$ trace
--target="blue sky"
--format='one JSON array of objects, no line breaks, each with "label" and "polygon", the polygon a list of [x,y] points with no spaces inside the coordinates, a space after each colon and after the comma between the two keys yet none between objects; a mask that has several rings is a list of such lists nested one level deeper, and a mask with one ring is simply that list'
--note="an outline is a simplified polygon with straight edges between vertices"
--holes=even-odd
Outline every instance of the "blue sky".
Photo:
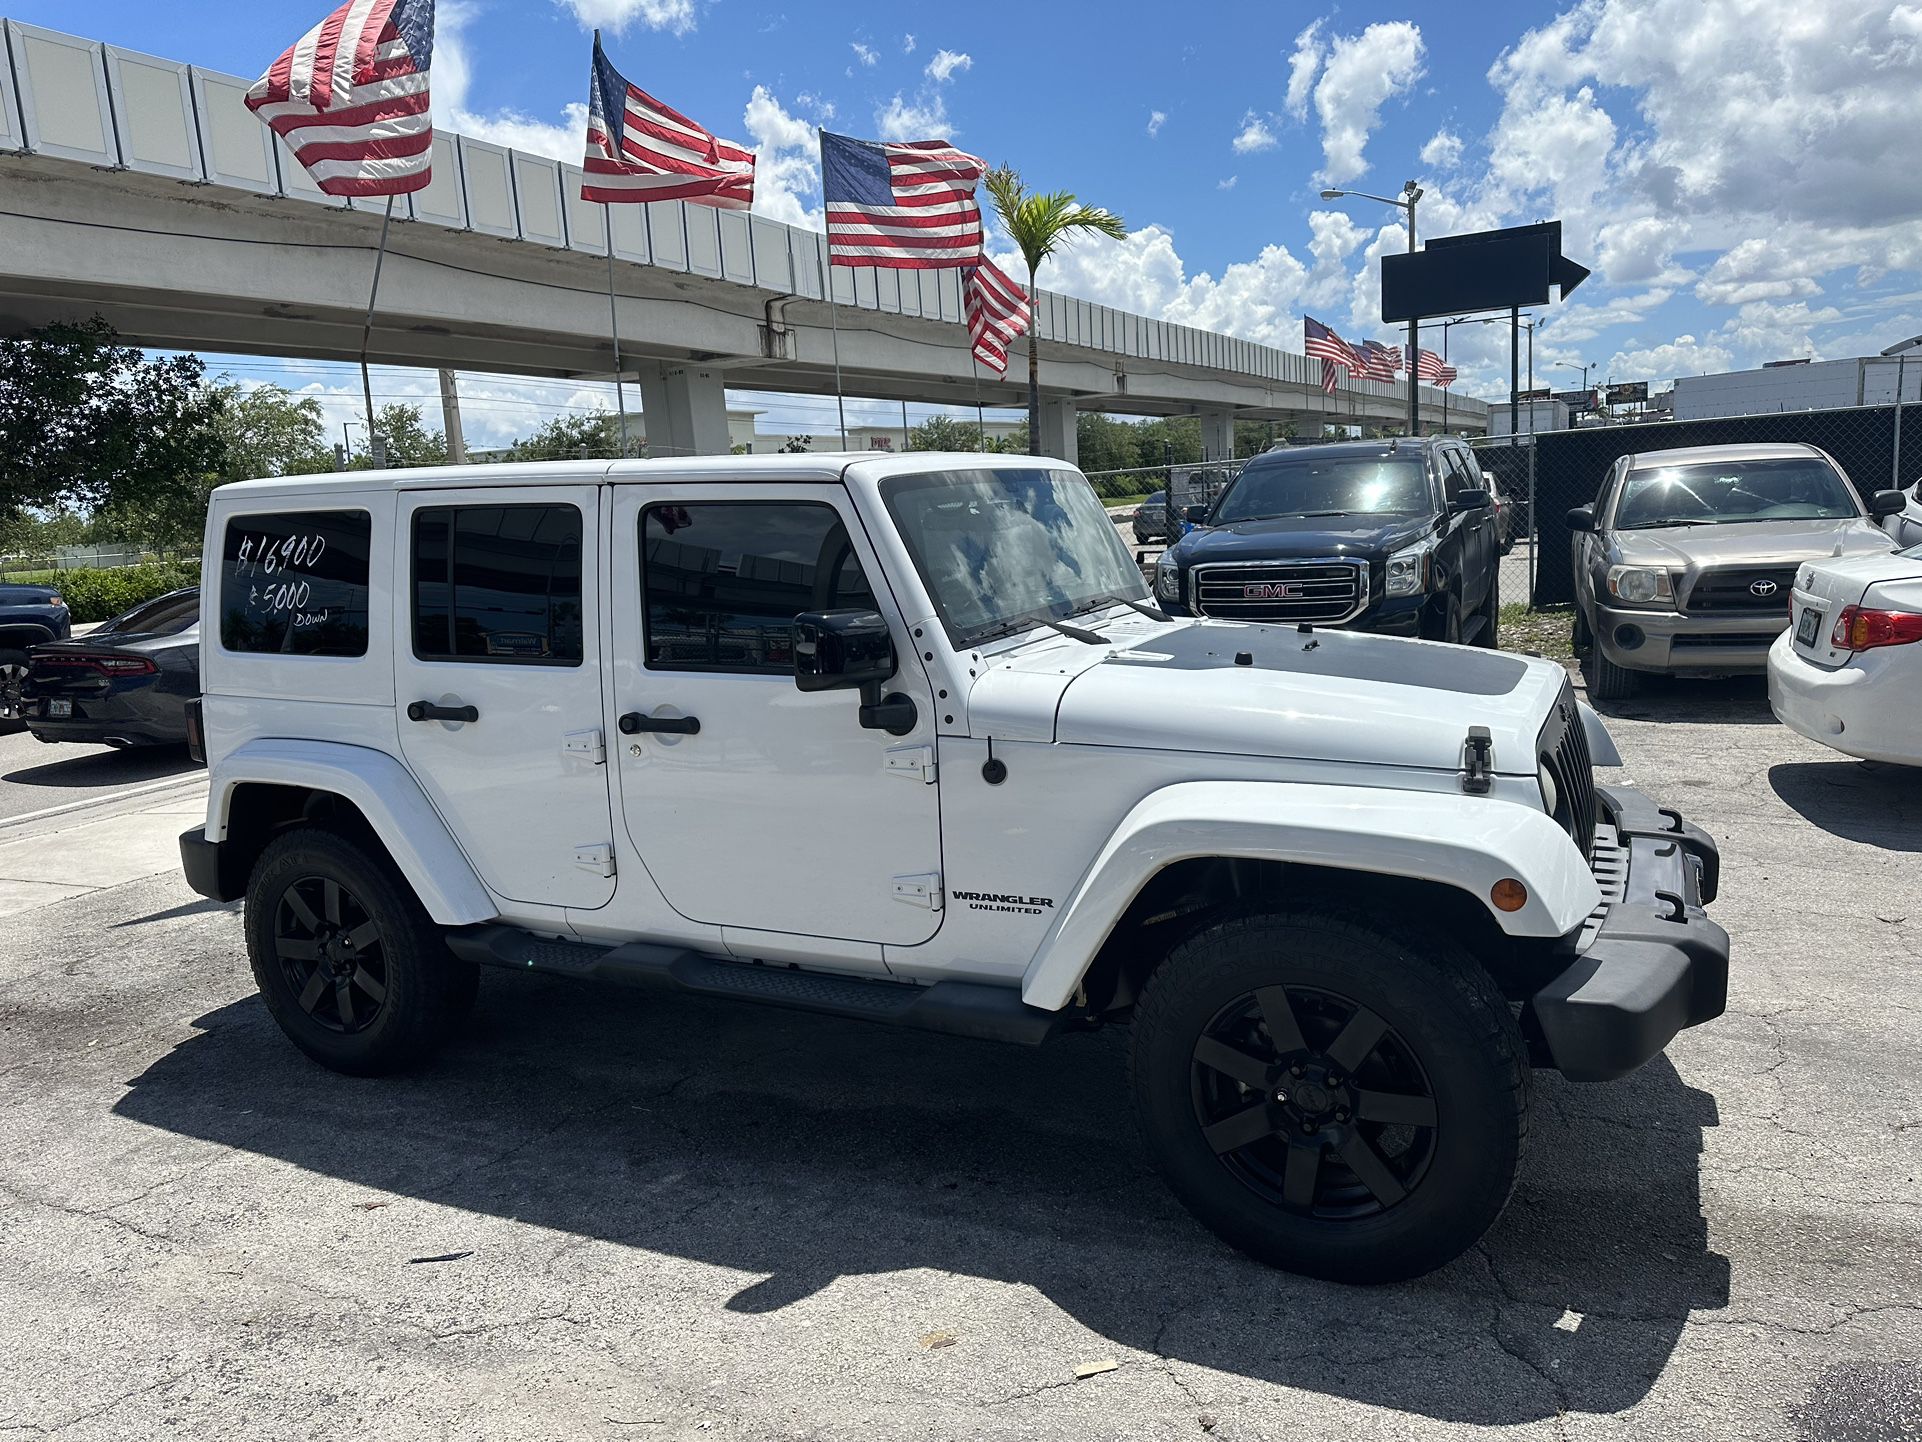
[{"label": "blue sky", "polygon": [[[437,120],[462,131],[578,158],[590,31],[597,23],[623,72],[714,130],[762,149],[757,209],[800,224],[819,214],[812,126],[898,138],[944,135],[1046,188],[1065,187],[1120,212],[1135,232],[1128,242],[1086,244],[1043,273],[1042,285],[1299,350],[1304,311],[1358,339],[1391,334],[1375,318],[1378,255],[1406,244],[1394,214],[1375,204],[1319,201],[1323,184],[1392,192],[1418,178],[1425,234],[1562,218],[1568,251],[1597,271],[1569,305],[1550,308],[1536,339],[1538,381],[1576,383],[1556,362],[1591,363],[1598,378],[1656,381],[1799,355],[1860,355],[1922,330],[1922,187],[1916,180],[1917,94],[1922,91],[1922,3],[1846,0],[1620,0],[1216,5],[1185,27],[1142,0],[960,9],[942,5],[769,4],[751,0],[441,0],[435,79]],[[174,5],[97,0],[83,12],[89,36],[251,76],[326,10],[326,0]],[[475,379],[469,425],[495,441],[555,407],[599,404],[594,389]],[[1460,327],[1450,339],[1467,390],[1493,396],[1506,390],[1505,343],[1493,327]],[[236,372],[316,385],[339,405],[356,386],[334,370],[235,362]],[[77,25],[72,0],[3,0],[14,17],[67,30]],[[431,377],[393,376],[382,391],[425,395]],[[802,424],[805,405],[776,418]]]}]

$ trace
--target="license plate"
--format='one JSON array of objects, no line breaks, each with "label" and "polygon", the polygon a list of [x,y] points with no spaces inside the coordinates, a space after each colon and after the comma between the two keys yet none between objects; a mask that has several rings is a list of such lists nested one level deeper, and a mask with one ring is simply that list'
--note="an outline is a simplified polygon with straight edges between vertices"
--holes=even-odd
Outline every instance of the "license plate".
[{"label": "license plate", "polygon": [[46,715],[50,718],[67,718],[72,716],[73,704],[71,700],[53,699],[46,702]]},{"label": "license plate", "polygon": [[1810,646],[1816,645],[1825,611],[1815,607],[1804,607],[1798,620],[1796,634],[1796,639],[1799,644]]}]

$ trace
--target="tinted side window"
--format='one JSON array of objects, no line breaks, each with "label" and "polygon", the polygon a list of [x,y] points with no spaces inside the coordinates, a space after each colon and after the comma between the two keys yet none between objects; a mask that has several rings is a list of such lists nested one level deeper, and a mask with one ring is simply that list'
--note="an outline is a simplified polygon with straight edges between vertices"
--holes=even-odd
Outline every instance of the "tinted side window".
[{"label": "tinted side window", "polygon": [[838,514],[819,503],[717,502],[647,507],[641,519],[647,663],[650,668],[785,673],[792,667],[792,621],[802,611],[838,608],[875,609],[875,597]]},{"label": "tinted side window", "polygon": [[412,609],[414,654],[425,661],[484,661],[508,664],[580,665],[584,654],[582,594],[582,516],[572,505],[430,507],[415,513],[412,543]]},{"label": "tinted side window", "polygon": [[1452,449],[1443,449],[1440,454],[1444,499],[1451,502],[1464,490],[1479,488],[1479,475],[1471,478],[1458,453]]},{"label": "tinted side window", "polygon": [[186,629],[198,620],[199,594],[197,590],[185,595],[166,597],[136,607],[97,630],[95,634],[110,632],[122,635],[172,635]]},{"label": "tinted side window", "polygon": [[293,512],[236,517],[227,524],[219,582],[221,645],[233,652],[349,657],[367,654],[369,556],[372,526],[368,511]]}]

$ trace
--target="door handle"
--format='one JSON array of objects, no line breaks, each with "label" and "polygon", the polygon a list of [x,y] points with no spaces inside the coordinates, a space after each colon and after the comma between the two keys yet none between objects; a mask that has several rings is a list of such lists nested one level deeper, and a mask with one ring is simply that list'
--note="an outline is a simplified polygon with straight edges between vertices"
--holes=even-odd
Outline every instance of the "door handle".
[{"label": "door handle", "polygon": [[446,706],[424,701],[409,702],[406,708],[408,719],[417,722],[430,721],[477,722],[479,715],[478,709],[474,705]]},{"label": "door handle", "polygon": [[697,717],[665,718],[650,717],[637,712],[629,712],[620,717],[617,724],[621,733],[627,735],[650,732],[691,735],[698,734],[701,728]]}]

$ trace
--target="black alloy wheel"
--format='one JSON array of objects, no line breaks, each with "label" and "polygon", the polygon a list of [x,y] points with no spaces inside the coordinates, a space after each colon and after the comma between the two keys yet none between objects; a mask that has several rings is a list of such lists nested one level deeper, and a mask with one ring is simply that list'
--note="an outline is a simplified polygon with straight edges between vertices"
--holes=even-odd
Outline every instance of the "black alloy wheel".
[{"label": "black alloy wheel", "polygon": [[22,692],[28,677],[28,660],[25,652],[0,650],[0,721],[19,721],[22,717]]},{"label": "black alloy wheel", "polygon": [[275,954],[300,1009],[321,1027],[344,1036],[363,1031],[375,1022],[387,998],[387,959],[380,928],[360,899],[332,877],[300,876],[288,883],[276,906],[273,942]]},{"label": "black alloy wheel", "polygon": [[1378,1214],[1402,1202],[1422,1181],[1439,1140],[1438,1112],[1432,1088],[1410,1045],[1383,1018],[1346,996],[1316,988],[1276,985],[1244,994],[1222,1009],[1204,1030],[1194,1049],[1192,1088],[1195,1117],[1208,1144],[1229,1171],[1264,1200],[1300,1216],[1350,1221]]}]

